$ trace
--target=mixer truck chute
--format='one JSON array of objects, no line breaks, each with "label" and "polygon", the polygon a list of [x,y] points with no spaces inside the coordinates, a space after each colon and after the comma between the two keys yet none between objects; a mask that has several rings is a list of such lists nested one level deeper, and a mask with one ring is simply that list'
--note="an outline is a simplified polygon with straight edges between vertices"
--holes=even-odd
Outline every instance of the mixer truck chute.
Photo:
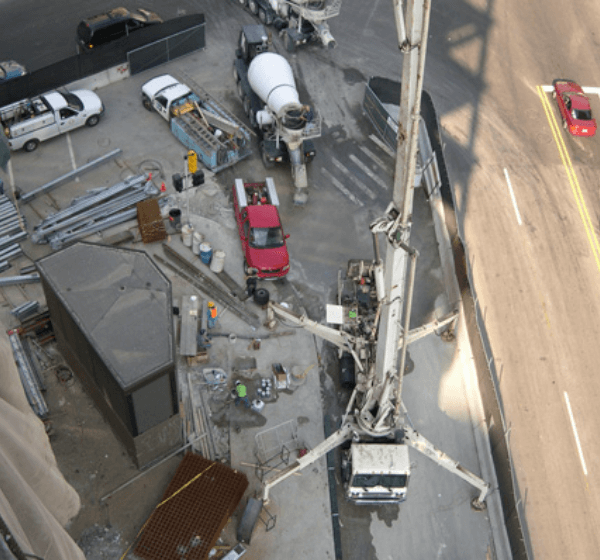
[{"label": "mixer truck chute", "polygon": [[280,32],[287,50],[291,53],[298,46],[312,42],[318,42],[327,47],[331,48],[335,47],[335,41],[329,29],[328,20],[339,15],[341,7],[342,0],[233,0],[244,6],[253,14],[258,17],[263,24],[272,25]]},{"label": "mixer truck chute", "polygon": [[261,25],[252,25],[243,27],[240,36],[233,72],[239,94],[246,114],[259,137],[259,146],[263,162],[266,168],[280,162],[290,162],[295,189],[294,203],[300,205],[306,203],[308,183],[306,165],[315,157],[315,149],[312,139],[321,136],[321,118],[310,106],[300,101],[291,67],[283,56],[269,51],[270,45],[265,28]]}]

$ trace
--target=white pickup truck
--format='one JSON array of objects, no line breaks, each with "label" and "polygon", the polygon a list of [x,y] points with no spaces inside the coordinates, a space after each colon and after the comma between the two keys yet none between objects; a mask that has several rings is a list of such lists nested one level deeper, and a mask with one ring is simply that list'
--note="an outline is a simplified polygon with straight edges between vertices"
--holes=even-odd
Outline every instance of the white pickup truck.
[{"label": "white pickup truck", "polygon": [[28,152],[35,150],[40,142],[67,132],[85,125],[92,127],[96,125],[104,111],[102,101],[94,92],[87,90],[78,90],[62,93],[55,91],[29,99],[23,100],[0,109],[0,120],[3,131],[7,138],[11,150],[18,150],[22,148]]}]

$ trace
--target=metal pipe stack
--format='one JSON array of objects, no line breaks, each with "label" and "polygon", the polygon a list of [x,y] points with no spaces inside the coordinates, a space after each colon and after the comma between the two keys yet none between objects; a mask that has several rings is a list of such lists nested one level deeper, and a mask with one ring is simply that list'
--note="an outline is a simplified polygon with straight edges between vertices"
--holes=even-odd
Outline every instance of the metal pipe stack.
[{"label": "metal pipe stack", "polygon": [[[111,187],[93,190],[84,195],[73,200],[71,204],[65,209],[48,216],[34,228],[31,238],[37,244],[49,243],[55,251],[69,242],[136,218],[137,214],[136,204],[140,201],[160,195],[160,190],[144,175],[138,175],[127,179]],[[165,203],[161,199],[159,203]]]},{"label": "metal pipe stack", "polygon": [[49,414],[49,410],[42,395],[38,381],[32,365],[26,355],[18,333],[14,330],[10,330],[8,334],[15,360],[26,396],[31,407],[38,417],[45,420]]},{"label": "metal pipe stack", "polygon": [[22,229],[25,227],[23,217],[19,215],[15,206],[11,200],[2,194],[0,197],[0,272],[7,270],[10,266],[9,261],[19,256],[23,253],[18,242],[27,237],[27,232]]}]

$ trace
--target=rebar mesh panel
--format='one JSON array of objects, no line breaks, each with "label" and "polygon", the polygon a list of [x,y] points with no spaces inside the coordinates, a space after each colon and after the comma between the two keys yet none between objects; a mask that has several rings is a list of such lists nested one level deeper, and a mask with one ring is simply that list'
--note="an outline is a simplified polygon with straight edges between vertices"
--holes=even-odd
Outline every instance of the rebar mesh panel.
[{"label": "rebar mesh panel", "polygon": [[[192,453],[187,453],[181,462],[161,501],[162,505],[158,506],[150,517],[133,554],[148,560],[205,560],[240,501],[248,485],[248,481],[245,475],[237,472],[220,463],[214,462]],[[211,468],[171,499],[165,502],[168,498],[209,467]]]}]

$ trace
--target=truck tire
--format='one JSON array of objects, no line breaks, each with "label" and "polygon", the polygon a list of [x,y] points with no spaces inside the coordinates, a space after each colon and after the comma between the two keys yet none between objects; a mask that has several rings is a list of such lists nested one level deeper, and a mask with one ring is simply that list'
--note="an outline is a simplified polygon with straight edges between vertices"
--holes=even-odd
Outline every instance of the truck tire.
[{"label": "truck tire", "polygon": [[248,97],[244,94],[240,97],[242,97],[242,103],[244,112],[249,118],[251,103],[249,97]]},{"label": "truck tire", "polygon": [[268,155],[266,151],[264,146],[264,142],[260,142],[259,147],[259,149],[264,167],[268,169],[274,167],[274,162],[270,160],[269,161]]},{"label": "truck tire", "polygon": [[31,139],[25,143],[23,147],[24,151],[29,152],[33,152],[37,148],[39,144],[39,140],[35,139]]},{"label": "truck tire", "polygon": [[286,49],[289,53],[293,53],[295,49],[295,45],[293,40],[289,32],[289,27],[284,34],[284,45]]},{"label": "truck tire", "polygon": [[257,120],[256,119],[256,115],[254,109],[250,108],[248,117],[252,128],[256,129],[258,126]]},{"label": "truck tire", "polygon": [[232,70],[234,82],[239,83],[240,79],[240,78],[236,67],[234,63],[233,68],[233,72]]},{"label": "truck tire", "polygon": [[266,12],[263,8],[259,8],[258,15],[259,19],[264,25],[268,25],[267,20],[267,16]]},{"label": "truck tire", "polygon": [[254,294],[253,298],[255,303],[262,306],[267,304],[269,301],[269,291],[263,288],[258,288],[254,293]]},{"label": "truck tire", "polygon": [[238,80],[236,85],[237,91],[239,97],[242,101],[243,102],[246,97],[247,97],[245,93],[243,88],[242,81],[240,80]]},{"label": "truck tire", "polygon": [[152,111],[152,107],[151,100],[145,95],[143,95],[142,99],[142,103],[145,109],[149,111]]},{"label": "truck tire", "polygon": [[355,364],[354,359],[351,353],[347,352],[343,352],[339,360],[340,376],[340,383],[343,388],[348,389],[353,389],[356,385],[355,368]]},{"label": "truck tire", "polygon": [[256,16],[259,12],[259,9],[256,0],[248,0],[248,7],[251,13]]},{"label": "truck tire", "polygon": [[87,119],[85,124],[89,127],[93,127],[97,125],[99,123],[100,119],[99,115],[92,115]]}]

